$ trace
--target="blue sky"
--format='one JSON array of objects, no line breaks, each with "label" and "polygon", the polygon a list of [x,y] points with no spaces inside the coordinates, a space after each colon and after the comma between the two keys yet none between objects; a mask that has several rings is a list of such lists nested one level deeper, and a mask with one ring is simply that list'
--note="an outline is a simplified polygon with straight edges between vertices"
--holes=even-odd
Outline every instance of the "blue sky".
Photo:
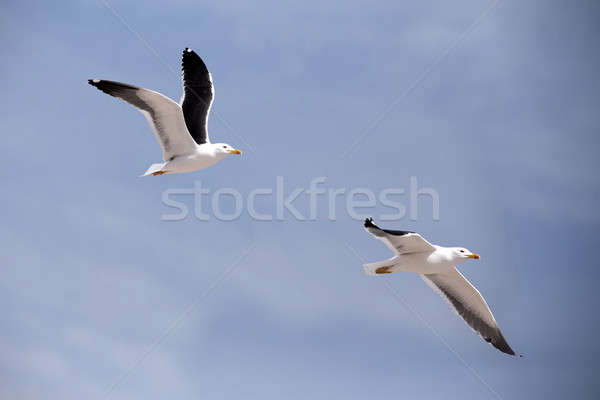
[{"label": "blue sky", "polygon": [[[2,198],[0,306],[3,315],[0,363],[0,398],[111,399],[187,398],[334,399],[390,398],[459,399],[496,398],[443,343],[447,343],[501,398],[598,398],[598,266],[594,256],[598,245],[600,185],[597,162],[600,91],[598,48],[600,8],[596,2],[503,1],[399,102],[346,158],[342,154],[491,4],[485,1],[344,2],[195,2],[183,0],[145,3],[112,0],[107,2],[130,28],[98,1],[62,2],[4,2],[0,7],[1,74],[0,121],[3,138]],[[411,175],[440,194],[440,220],[434,221],[425,199],[417,222],[407,218],[385,225],[418,231],[436,244],[465,246],[483,255],[481,261],[462,264],[461,270],[484,294],[510,345],[526,357],[518,359],[504,356],[473,334],[417,276],[399,273],[375,278],[363,275],[361,262],[388,258],[388,250],[364,232],[360,223],[341,213],[331,222],[323,211],[315,221],[254,221],[246,214],[234,222],[186,220],[166,223],[160,216],[171,211],[161,203],[161,193],[170,188],[190,188],[196,180],[213,190],[230,186],[245,194],[258,187],[274,187],[278,175],[291,187],[307,187],[313,177],[326,176],[326,187],[408,188]],[[228,158],[208,170],[187,174],[138,179],[150,163],[160,161],[160,150],[142,116],[130,107],[89,87],[87,78],[112,79],[151,88],[178,100],[181,95],[179,71],[181,49],[192,46],[211,69],[217,93],[208,129],[212,138],[247,150],[241,158]],[[405,303],[394,298],[381,280],[386,280]],[[389,210],[374,208],[376,216]]]}]

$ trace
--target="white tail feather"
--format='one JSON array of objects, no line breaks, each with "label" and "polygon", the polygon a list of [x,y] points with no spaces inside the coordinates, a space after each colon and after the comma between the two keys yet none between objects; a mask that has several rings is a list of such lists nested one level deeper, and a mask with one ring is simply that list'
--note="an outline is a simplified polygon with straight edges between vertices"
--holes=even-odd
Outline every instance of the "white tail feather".
[{"label": "white tail feather", "polygon": [[154,163],[156,164],[152,164],[142,176],[146,176],[154,173],[157,172],[161,171],[165,164],[166,163]]}]

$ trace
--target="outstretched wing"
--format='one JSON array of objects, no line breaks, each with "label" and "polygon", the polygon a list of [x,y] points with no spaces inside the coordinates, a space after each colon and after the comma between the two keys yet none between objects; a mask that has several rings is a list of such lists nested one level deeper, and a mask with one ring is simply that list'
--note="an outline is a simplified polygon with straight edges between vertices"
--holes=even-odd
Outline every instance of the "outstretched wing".
[{"label": "outstretched wing", "polygon": [[374,236],[384,242],[391,250],[397,254],[402,254],[434,251],[435,247],[418,234],[414,232],[394,230],[389,230],[381,229],[372,222],[372,218],[366,218],[364,225],[365,229]]},{"label": "outstretched wing", "polygon": [[197,146],[187,130],[181,107],[172,100],[157,92],[123,83],[105,80],[89,79],[89,84],[110,95],[119,98],[136,107],[147,119],[163,151],[163,160],[167,161],[176,156],[190,153]]},{"label": "outstretched wing", "polygon": [[186,125],[189,132],[197,144],[210,143],[207,132],[207,121],[211,106],[214,96],[214,92],[211,75],[202,59],[192,49],[186,48],[183,52],[182,63],[183,85],[184,93],[182,101],[182,107]]},{"label": "outstretched wing", "polygon": [[447,272],[431,274],[422,274],[421,276],[428,285],[448,302],[452,309],[465,320],[465,322],[485,340],[499,350],[510,355],[515,355],[514,351],[510,347],[503,336],[489,307],[477,289],[455,268]]}]

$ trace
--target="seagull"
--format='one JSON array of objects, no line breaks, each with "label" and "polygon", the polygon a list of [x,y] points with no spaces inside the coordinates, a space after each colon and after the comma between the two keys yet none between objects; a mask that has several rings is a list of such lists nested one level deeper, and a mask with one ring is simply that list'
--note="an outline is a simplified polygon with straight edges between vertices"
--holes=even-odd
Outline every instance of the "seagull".
[{"label": "seagull", "polygon": [[214,95],[212,77],[202,59],[191,48],[184,48],[182,59],[183,96],[180,104],[157,92],[127,84],[108,80],[89,79],[88,83],[107,94],[121,99],[137,108],[147,119],[162,149],[163,163],[152,164],[142,176],[189,172],[209,167],[230,154],[241,154],[241,151],[225,143],[210,143],[207,131],[207,122]]},{"label": "seagull", "polygon": [[367,218],[364,224],[365,230],[386,244],[396,254],[393,258],[383,261],[364,265],[365,273],[369,275],[387,274],[398,271],[418,273],[424,281],[447,302],[453,310],[464,319],[466,323],[486,341],[502,352],[511,355],[516,355],[504,338],[488,305],[478,290],[456,269],[455,265],[469,259],[480,259],[479,255],[461,247],[444,247],[431,244],[417,233],[408,231],[382,229],[374,224],[372,218]]}]

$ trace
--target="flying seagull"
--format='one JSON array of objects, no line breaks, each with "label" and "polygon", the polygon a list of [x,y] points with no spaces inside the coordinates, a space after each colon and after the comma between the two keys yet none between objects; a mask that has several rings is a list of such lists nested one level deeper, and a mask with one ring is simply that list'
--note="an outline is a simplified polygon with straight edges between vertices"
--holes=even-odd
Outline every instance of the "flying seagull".
[{"label": "flying seagull", "polygon": [[500,351],[512,355],[516,355],[504,338],[488,305],[477,289],[456,269],[455,265],[469,259],[477,259],[481,257],[462,247],[444,247],[431,244],[417,233],[408,231],[382,229],[374,224],[372,218],[367,218],[364,224],[365,230],[386,244],[396,254],[393,258],[383,261],[364,265],[365,272],[370,275],[386,274],[398,271],[418,273],[424,281],[446,301],[457,314],[461,316],[470,327]]},{"label": "flying seagull", "polygon": [[182,64],[183,96],[180,104],[157,92],[123,83],[105,80],[89,79],[89,84],[110,95],[119,98],[136,107],[147,119],[162,149],[164,162],[152,164],[142,176],[189,172],[209,167],[230,154],[240,154],[242,152],[225,143],[210,143],[207,131],[207,121],[214,95],[212,77],[204,62],[193,50],[187,48],[183,51]]}]

